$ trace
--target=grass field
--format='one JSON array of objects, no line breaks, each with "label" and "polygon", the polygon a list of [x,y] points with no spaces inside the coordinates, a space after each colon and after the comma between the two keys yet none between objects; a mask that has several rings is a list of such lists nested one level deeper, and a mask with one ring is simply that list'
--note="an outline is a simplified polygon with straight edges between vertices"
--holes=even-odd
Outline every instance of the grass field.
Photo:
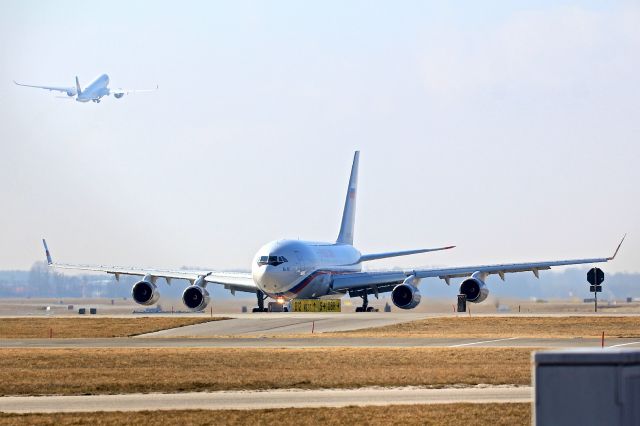
[{"label": "grass field", "polygon": [[621,337],[636,338],[640,337],[640,316],[635,317],[595,316],[545,317],[512,316],[480,317],[458,316],[460,317],[447,317],[431,318],[381,327],[334,333],[322,333],[322,336],[385,337],[460,337],[483,338],[523,337],[560,338],[585,337],[600,337],[603,331],[606,337]]},{"label": "grass field", "polygon": [[465,424],[498,426],[505,425],[531,425],[531,404],[507,403],[505,404],[454,404],[432,405],[411,405],[329,408],[300,408],[253,410],[210,410],[160,411],[38,414],[0,414],[0,426],[20,424],[41,425],[127,425],[132,424],[164,426],[168,424],[209,425],[268,425],[272,424],[291,425],[332,425],[355,424],[380,425],[429,425],[456,426]]},{"label": "grass field", "polygon": [[169,348],[143,349],[0,349],[0,395],[88,394],[150,392],[214,391],[219,390],[295,388],[315,389],[320,388],[355,388],[367,386],[419,386],[442,387],[451,385],[502,384],[530,385],[530,349],[500,348],[345,348],[273,349]]},{"label": "grass field", "polygon": [[226,318],[196,318],[174,317],[152,317],[118,318],[93,317],[85,318],[80,317],[62,318],[54,317],[50,318],[0,318],[0,339],[31,338],[47,338],[51,335],[55,338],[98,338],[125,337],[172,328],[225,319]]}]

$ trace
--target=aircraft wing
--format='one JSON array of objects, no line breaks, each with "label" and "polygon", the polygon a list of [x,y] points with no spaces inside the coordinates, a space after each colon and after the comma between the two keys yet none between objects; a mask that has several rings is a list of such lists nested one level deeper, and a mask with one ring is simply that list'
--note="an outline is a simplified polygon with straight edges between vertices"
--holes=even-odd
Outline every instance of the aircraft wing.
[{"label": "aircraft wing", "polygon": [[467,277],[477,272],[487,275],[498,274],[503,281],[506,273],[524,272],[531,271],[538,278],[540,270],[547,270],[553,267],[570,265],[604,263],[614,259],[617,254],[624,239],[623,237],[612,256],[608,257],[551,261],[488,265],[464,266],[460,267],[396,271],[362,272],[333,275],[332,288],[334,292],[348,293],[352,296],[360,295],[365,292],[369,294],[375,294],[392,290],[394,286],[401,283],[407,278],[412,276],[419,279],[433,277],[441,278],[449,285],[451,278]]},{"label": "aircraft wing", "polygon": [[236,291],[256,293],[258,289],[253,280],[250,273],[244,272],[226,272],[206,270],[176,270],[139,268],[99,265],[66,264],[53,262],[46,242],[43,238],[43,240],[48,266],[59,269],[66,269],[81,270],[106,273],[115,275],[117,281],[121,275],[140,276],[140,277],[149,276],[153,279],[164,278],[169,285],[172,279],[186,280],[193,283],[202,276],[207,283],[212,283],[222,285],[233,293]]},{"label": "aircraft wing", "polygon": [[116,89],[109,89],[109,94],[117,97],[121,97],[124,95],[153,92],[159,90],[159,85],[157,85],[156,88],[152,89],[124,89],[120,88]]},{"label": "aircraft wing", "polygon": [[46,86],[30,85],[18,83],[19,82],[14,81],[14,84],[25,87],[37,88],[44,89],[52,91],[58,91],[60,92],[71,93],[74,97],[77,93],[76,88],[74,87],[66,87],[50,86]]}]

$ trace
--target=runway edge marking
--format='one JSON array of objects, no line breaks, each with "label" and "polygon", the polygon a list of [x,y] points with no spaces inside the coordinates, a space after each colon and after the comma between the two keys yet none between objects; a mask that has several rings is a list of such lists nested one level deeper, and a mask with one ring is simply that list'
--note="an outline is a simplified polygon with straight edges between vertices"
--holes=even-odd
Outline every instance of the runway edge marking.
[{"label": "runway edge marking", "polygon": [[640,341],[635,341],[637,342],[632,342],[619,344],[608,346],[607,345],[606,349],[619,347],[631,345],[640,344]]},{"label": "runway edge marking", "polygon": [[520,337],[509,337],[511,338],[506,338],[483,341],[473,342],[453,345],[449,346],[451,348],[456,347],[460,347],[490,343],[517,339]]}]

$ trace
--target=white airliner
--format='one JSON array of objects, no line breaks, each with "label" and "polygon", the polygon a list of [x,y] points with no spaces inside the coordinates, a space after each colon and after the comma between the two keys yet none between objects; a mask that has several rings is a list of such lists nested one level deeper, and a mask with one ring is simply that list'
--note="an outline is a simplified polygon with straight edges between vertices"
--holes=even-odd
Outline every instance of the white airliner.
[{"label": "white airliner", "polygon": [[149,92],[157,90],[158,86],[154,89],[110,89],[108,86],[110,81],[108,74],[102,74],[93,80],[90,84],[82,88],[76,75],[75,80],[75,86],[66,87],[56,86],[43,86],[22,84],[14,81],[15,84],[20,86],[44,89],[51,91],[56,91],[65,93],[70,99],[75,96],[75,100],[79,102],[87,102],[92,101],[98,104],[102,97],[112,95],[117,99],[121,98],[126,94]]},{"label": "white airliner", "polygon": [[401,271],[364,272],[361,268],[363,262],[386,258],[450,249],[454,246],[370,254],[361,254],[353,245],[359,153],[355,152],[339,233],[336,242],[314,242],[294,240],[279,240],[268,243],[258,250],[253,260],[251,273],[237,273],[202,270],[189,271],[183,270],[144,269],[110,266],[91,266],[53,263],[47,244],[43,241],[48,265],[52,267],[105,272],[114,275],[118,280],[121,275],[142,276],[141,280],[132,285],[132,298],[141,305],[150,305],[156,303],[160,296],[157,286],[157,278],[164,278],[169,285],[172,279],[183,279],[192,283],[184,290],[182,298],[186,307],[194,311],[205,309],[209,302],[208,284],[222,285],[234,294],[238,291],[256,293],[258,305],[253,312],[264,311],[264,300],[269,297],[282,301],[297,298],[337,298],[346,295],[363,298],[362,306],[357,308],[357,312],[370,311],[367,296],[390,292],[392,301],[400,309],[413,309],[419,304],[421,297],[418,286],[422,278],[439,277],[449,284],[452,278],[463,278],[458,292],[467,296],[467,302],[478,303],[484,301],[490,292],[484,281],[491,274],[498,274],[503,281],[506,273],[530,271],[538,277],[540,271],[556,266],[607,262],[615,258],[624,237],[611,257],[509,264],[486,265],[431,269],[412,269]]}]

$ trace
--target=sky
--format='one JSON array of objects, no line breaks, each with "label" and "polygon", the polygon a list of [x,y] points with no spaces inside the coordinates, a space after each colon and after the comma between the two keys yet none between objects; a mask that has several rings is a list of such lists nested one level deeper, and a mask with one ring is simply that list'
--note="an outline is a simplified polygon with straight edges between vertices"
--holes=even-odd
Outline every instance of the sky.
[{"label": "sky", "polygon": [[[414,2],[338,1],[96,2],[5,0],[0,3],[0,269],[25,269],[44,257],[39,239],[47,237],[55,261],[171,268],[185,266],[248,270],[256,249],[271,240],[288,237],[332,242],[337,234],[354,149],[362,150],[354,244],[364,253],[456,244],[455,250],[375,262],[370,266],[462,265],[609,256],[624,233],[630,233],[618,258],[604,269],[613,272],[640,272],[640,204],[637,185],[640,180],[640,4],[636,1],[486,1]],[[46,91],[15,86],[13,80],[31,84],[72,85],[76,75],[84,85],[103,72],[110,76],[112,88],[161,88],[154,93],[104,99],[100,104],[81,104]]]}]

